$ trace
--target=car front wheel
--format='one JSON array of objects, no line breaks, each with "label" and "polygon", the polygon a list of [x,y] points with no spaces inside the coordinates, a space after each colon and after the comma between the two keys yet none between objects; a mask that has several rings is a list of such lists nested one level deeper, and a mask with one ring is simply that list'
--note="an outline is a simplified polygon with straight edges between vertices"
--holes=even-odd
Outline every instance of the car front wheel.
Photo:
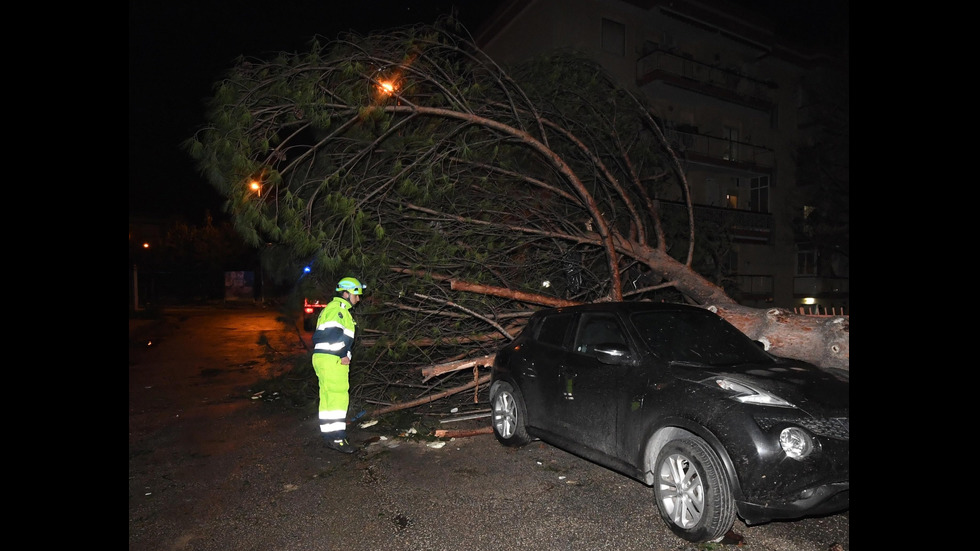
[{"label": "car front wheel", "polygon": [[509,384],[501,382],[494,386],[491,397],[492,407],[492,424],[494,435],[499,442],[507,446],[523,446],[532,440],[526,430],[526,408],[520,393]]},{"label": "car front wheel", "polygon": [[671,530],[680,537],[691,542],[719,542],[734,524],[735,516],[734,499],[720,460],[706,442],[698,438],[687,438],[668,442],[659,453],[655,466],[656,479],[654,486],[657,505],[661,516]]}]

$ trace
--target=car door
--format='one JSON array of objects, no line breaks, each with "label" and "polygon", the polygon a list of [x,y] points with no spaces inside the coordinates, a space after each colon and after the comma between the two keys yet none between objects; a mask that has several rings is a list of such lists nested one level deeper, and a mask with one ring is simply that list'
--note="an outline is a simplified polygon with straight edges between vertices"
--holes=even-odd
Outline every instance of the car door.
[{"label": "car door", "polygon": [[584,445],[613,456],[618,456],[619,424],[623,408],[628,407],[629,399],[629,386],[624,379],[630,368],[623,365],[610,365],[599,360],[595,349],[604,344],[615,344],[629,346],[628,339],[616,314],[605,312],[587,312],[580,315],[575,331],[570,354],[561,364],[558,375],[561,393],[560,407],[556,409],[556,417],[562,420],[563,428],[571,439]]},{"label": "car door", "polygon": [[563,367],[568,361],[571,337],[575,315],[567,313],[558,313],[546,316],[538,326],[536,333],[524,346],[524,382],[521,386],[528,417],[527,421],[529,425],[550,431],[561,432],[561,421],[554,416],[562,403],[560,373]]}]

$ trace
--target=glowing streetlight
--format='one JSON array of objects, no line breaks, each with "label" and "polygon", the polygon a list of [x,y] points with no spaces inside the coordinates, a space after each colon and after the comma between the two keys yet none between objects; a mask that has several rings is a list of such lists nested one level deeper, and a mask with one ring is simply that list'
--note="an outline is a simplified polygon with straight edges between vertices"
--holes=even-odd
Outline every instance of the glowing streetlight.
[{"label": "glowing streetlight", "polygon": [[257,195],[261,196],[261,185],[258,181],[254,180],[253,179],[250,183],[250,189],[254,191]]},{"label": "glowing streetlight", "polygon": [[392,95],[395,91],[396,87],[393,81],[384,80],[380,82],[378,86],[379,93],[383,95],[388,96]]}]

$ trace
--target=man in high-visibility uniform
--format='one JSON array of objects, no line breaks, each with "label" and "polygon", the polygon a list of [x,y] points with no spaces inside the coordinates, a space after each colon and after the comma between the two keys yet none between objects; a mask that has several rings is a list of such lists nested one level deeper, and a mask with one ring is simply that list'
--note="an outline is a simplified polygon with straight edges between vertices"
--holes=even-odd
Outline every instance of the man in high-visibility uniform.
[{"label": "man in high-visibility uniform", "polygon": [[321,435],[329,448],[345,453],[353,453],[354,449],[346,438],[346,418],[349,405],[349,367],[356,328],[356,324],[349,310],[358,303],[365,287],[354,277],[345,277],[339,281],[336,290],[339,294],[323,308],[318,317],[312,340],[313,345],[312,362],[319,384],[319,396],[318,415]]}]

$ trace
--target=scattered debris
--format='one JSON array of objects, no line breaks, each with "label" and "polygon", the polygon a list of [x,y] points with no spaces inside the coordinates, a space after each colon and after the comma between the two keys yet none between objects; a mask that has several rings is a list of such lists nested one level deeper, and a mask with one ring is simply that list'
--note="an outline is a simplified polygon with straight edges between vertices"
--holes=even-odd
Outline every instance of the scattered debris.
[{"label": "scattered debris", "polygon": [[440,429],[434,431],[434,436],[442,438],[458,438],[486,434],[491,434],[493,431],[493,427],[488,426],[476,429],[464,430],[457,430],[453,431]]},{"label": "scattered debris", "polygon": [[[459,416],[447,419],[441,419],[439,422],[442,424],[453,422],[476,419],[480,418],[489,417],[493,414],[489,409],[488,410],[480,412],[464,415]],[[452,412],[456,412],[459,408],[453,408]]]},{"label": "scattered debris", "polygon": [[744,542],[744,537],[733,530],[735,529],[730,529],[725,535],[720,542],[721,544],[728,545],[737,545],[741,546]]}]

